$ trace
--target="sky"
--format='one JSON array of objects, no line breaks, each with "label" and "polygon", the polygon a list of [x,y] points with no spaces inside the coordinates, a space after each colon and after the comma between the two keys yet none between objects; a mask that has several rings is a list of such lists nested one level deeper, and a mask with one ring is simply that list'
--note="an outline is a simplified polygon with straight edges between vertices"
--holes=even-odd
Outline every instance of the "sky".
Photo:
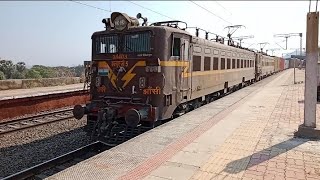
[{"label": "sky", "polygon": [[[147,17],[149,22],[154,22],[174,19],[187,22],[189,27],[196,26],[214,33],[221,35],[226,36],[228,31],[224,27],[232,25],[244,25],[245,27],[238,29],[232,36],[241,36],[254,35],[254,38],[243,40],[243,46],[257,49],[261,49],[257,43],[268,42],[264,49],[280,49],[285,46],[284,38],[274,38],[273,34],[294,33],[303,33],[303,47],[305,47],[306,25],[306,17],[309,10],[309,0],[303,1],[193,1],[211,12],[206,11],[190,1],[79,1],[82,3],[104,9],[104,10],[93,8],[70,1],[0,1],[0,58],[13,60],[14,62],[25,61],[29,66],[37,64],[52,66],[71,66],[81,64],[85,61],[91,60],[91,36],[93,32],[104,30],[104,24],[100,21],[104,18],[110,17],[111,11],[123,12],[135,17],[138,12]],[[280,50],[274,51],[274,55],[280,56],[284,53],[295,50],[300,47],[300,40],[298,36],[288,38],[288,50]],[[315,2],[311,3],[311,11],[315,11]],[[200,32],[200,36],[204,37],[204,34]],[[276,41],[279,45],[275,44]]]}]

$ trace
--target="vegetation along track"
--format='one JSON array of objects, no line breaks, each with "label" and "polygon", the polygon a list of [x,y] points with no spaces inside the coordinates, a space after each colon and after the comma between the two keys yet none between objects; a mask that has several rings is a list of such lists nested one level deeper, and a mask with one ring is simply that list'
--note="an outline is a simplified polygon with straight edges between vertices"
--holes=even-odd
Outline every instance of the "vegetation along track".
[{"label": "vegetation along track", "polygon": [[67,108],[69,109],[65,109],[51,112],[43,114],[36,115],[13,120],[11,121],[4,122],[0,122],[0,135],[9,133],[10,132],[18,131],[20,130],[38,126],[51,123],[68,119],[73,118],[72,108]]},{"label": "vegetation along track", "polygon": [[57,157],[50,160],[37,165],[12,175],[6,177],[2,180],[6,180],[29,179],[43,179],[49,176],[59,172],[75,164],[91,157],[103,151],[111,148],[111,147],[101,142],[97,141],[70,152]]}]

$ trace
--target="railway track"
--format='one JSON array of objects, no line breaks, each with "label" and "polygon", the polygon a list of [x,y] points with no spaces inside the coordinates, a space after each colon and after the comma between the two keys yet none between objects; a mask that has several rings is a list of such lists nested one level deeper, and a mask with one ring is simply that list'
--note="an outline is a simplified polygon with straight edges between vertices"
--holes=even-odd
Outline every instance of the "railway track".
[{"label": "railway track", "polygon": [[36,115],[13,120],[11,121],[4,122],[0,122],[0,135],[1,135],[20,130],[38,126],[47,124],[72,118],[73,118],[72,108],[67,108],[69,109],[65,109],[51,112],[43,114]]},{"label": "railway track", "polygon": [[62,155],[50,160],[37,165],[12,175],[6,177],[2,180],[8,180],[29,179],[43,179],[54,174],[59,172],[71,166],[102,152],[103,151],[110,149],[111,147],[99,141],[97,141],[70,152]]}]

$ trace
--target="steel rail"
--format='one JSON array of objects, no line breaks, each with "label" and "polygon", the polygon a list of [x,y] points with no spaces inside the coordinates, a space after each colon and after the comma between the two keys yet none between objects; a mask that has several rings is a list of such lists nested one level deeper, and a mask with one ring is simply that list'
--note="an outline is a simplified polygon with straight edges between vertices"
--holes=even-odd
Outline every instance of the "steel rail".
[{"label": "steel rail", "polygon": [[111,147],[99,141],[97,141],[82,147],[75,150],[62,155],[47,161],[19,172],[6,177],[2,180],[12,180],[25,179],[33,177],[40,174],[45,171],[72,160],[80,157],[88,153],[93,152],[96,154],[100,153],[102,151],[110,149]]},{"label": "steel rail", "polygon": [[25,117],[4,122],[0,122],[0,135],[29,128],[47,124],[68,119],[73,118],[72,109],[74,108],[67,108],[69,109],[65,109],[51,112],[43,114],[40,114],[28,117]]}]

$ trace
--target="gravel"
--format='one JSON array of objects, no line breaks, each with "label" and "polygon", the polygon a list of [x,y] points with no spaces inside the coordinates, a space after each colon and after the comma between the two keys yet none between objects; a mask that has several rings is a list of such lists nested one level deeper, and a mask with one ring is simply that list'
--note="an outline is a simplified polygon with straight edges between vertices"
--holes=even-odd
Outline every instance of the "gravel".
[{"label": "gravel", "polygon": [[0,178],[10,175],[43,162],[81,147],[90,143],[89,138],[82,129],[85,124],[85,118],[79,120],[73,119],[57,122],[50,124],[11,133],[0,136]]}]

